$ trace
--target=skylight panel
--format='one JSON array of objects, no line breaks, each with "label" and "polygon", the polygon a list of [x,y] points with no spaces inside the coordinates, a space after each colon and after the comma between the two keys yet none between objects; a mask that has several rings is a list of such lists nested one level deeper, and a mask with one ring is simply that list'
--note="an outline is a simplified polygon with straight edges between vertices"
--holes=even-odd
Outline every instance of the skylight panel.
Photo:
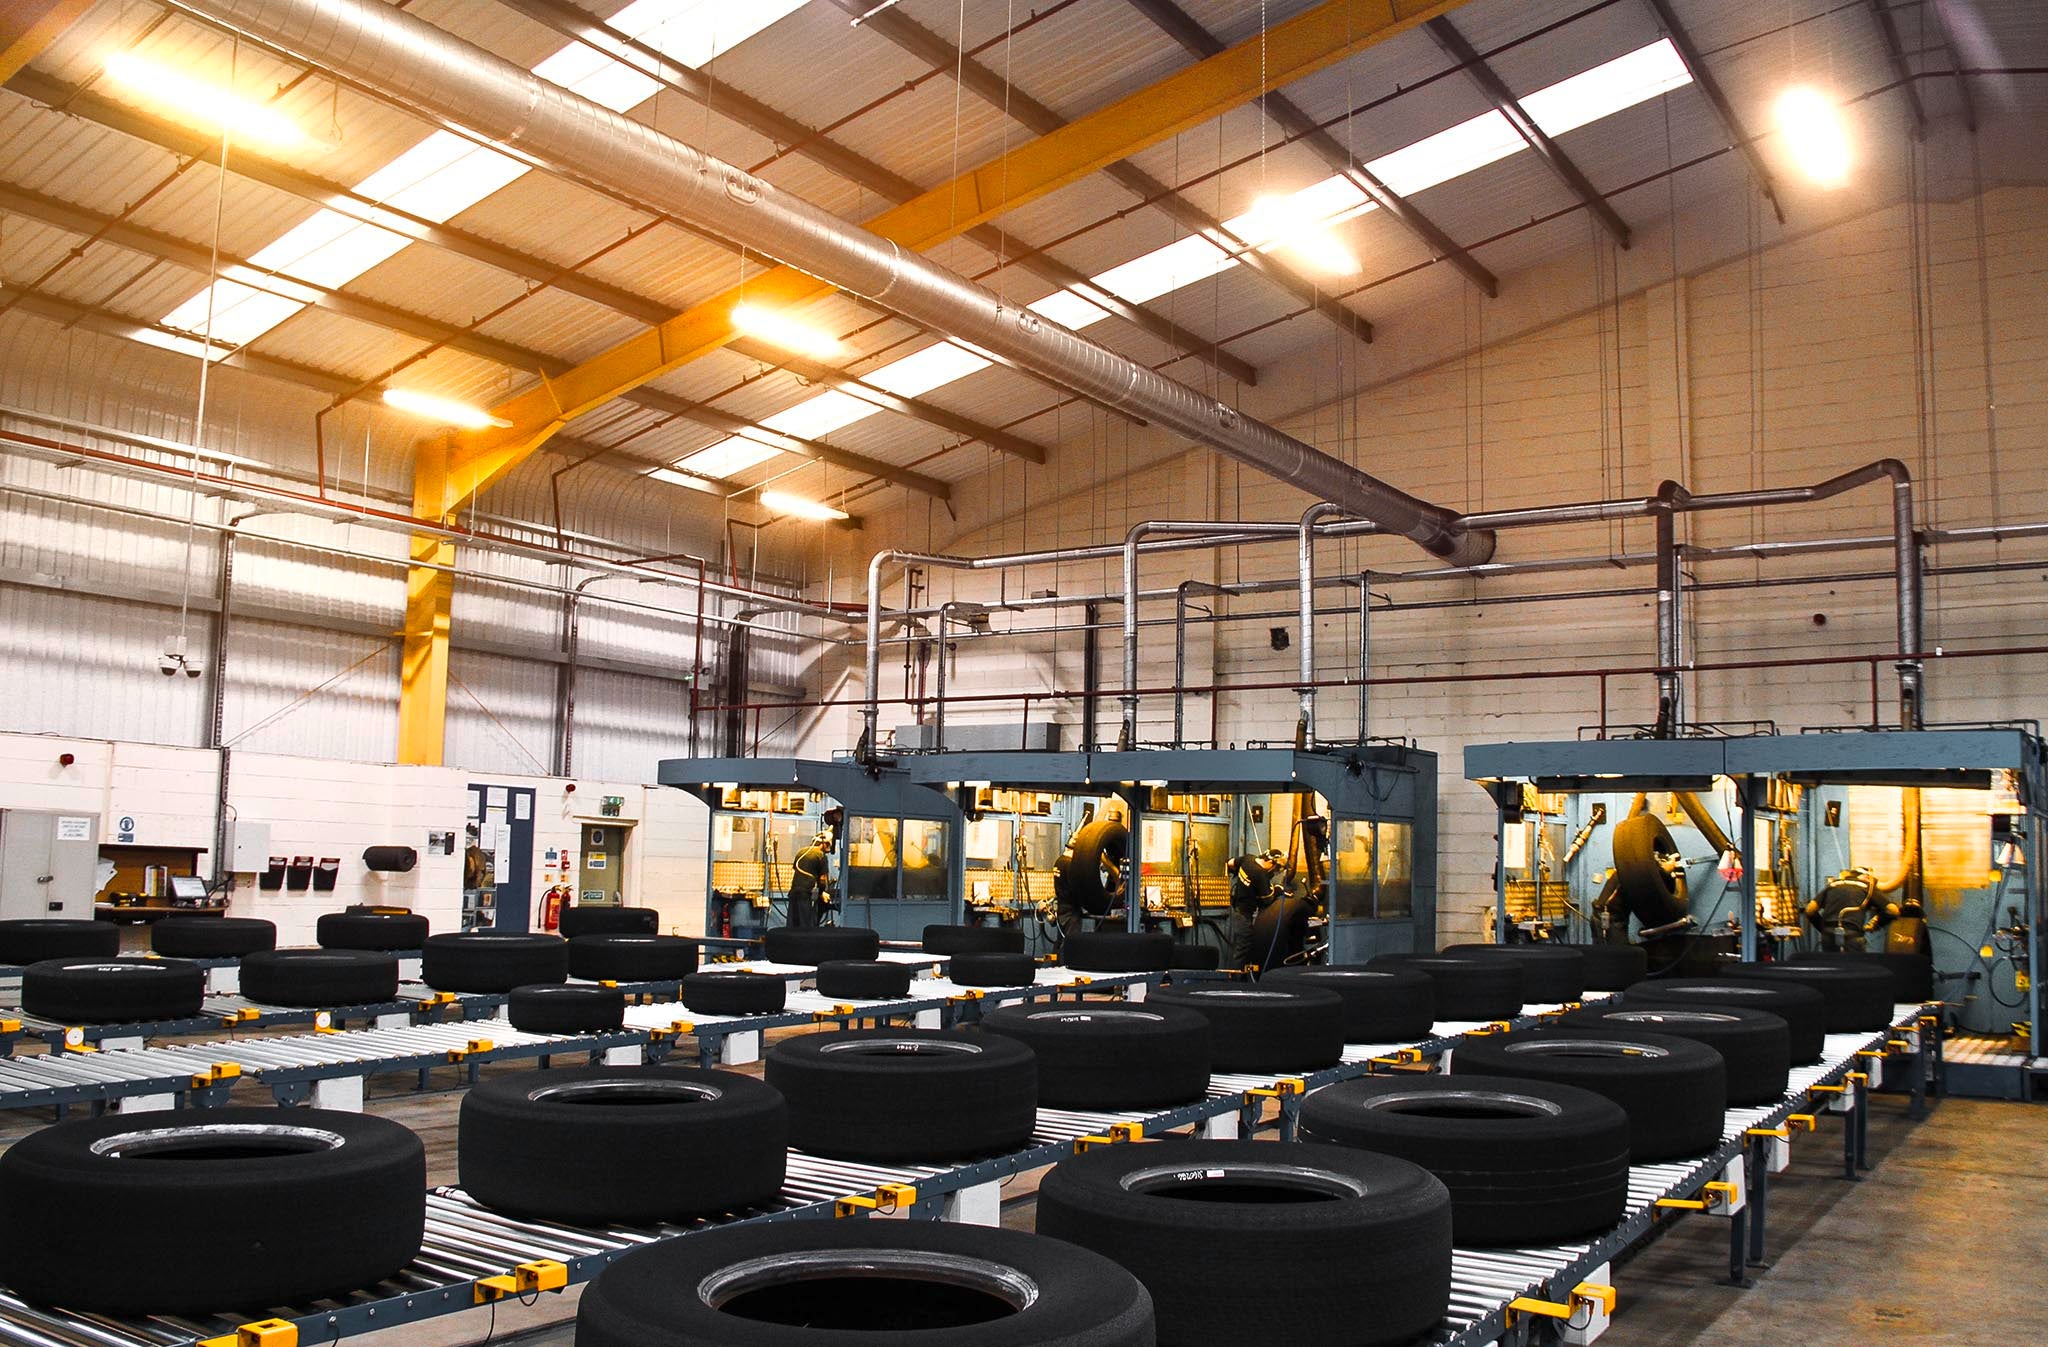
[{"label": "skylight panel", "polygon": [[991,361],[950,342],[942,342],[863,375],[864,382],[901,397],[916,397],[932,389],[952,382],[990,366]]},{"label": "skylight panel", "polygon": [[1028,305],[1031,311],[1072,330],[1078,331],[1109,316],[1108,311],[1068,290],[1060,290]]},{"label": "skylight panel", "polygon": [[669,468],[655,468],[643,475],[648,477],[702,492],[716,494],[717,489],[713,482]]},{"label": "skylight panel", "polygon": [[294,299],[269,293],[232,281],[223,280],[214,287],[213,311],[209,316],[205,292],[163,319],[164,325],[199,335],[210,334],[213,342],[231,347],[240,346],[280,324],[301,310],[305,305]]},{"label": "skylight panel", "polygon": [[1219,274],[1237,264],[1227,253],[1201,236],[1189,235],[1174,243],[1092,277],[1094,283],[1131,303],[1143,303],[1161,295]]},{"label": "skylight panel", "polygon": [[834,390],[819,395],[766,419],[762,423],[770,429],[805,438],[814,438],[854,423],[876,413],[879,409],[874,404],[854,396]]},{"label": "skylight panel", "polygon": [[1689,70],[1668,39],[1660,40],[1520,99],[1525,111],[1547,135],[1558,136],[1693,82]]},{"label": "skylight panel", "polygon": [[735,435],[677,461],[675,467],[683,472],[705,478],[725,478],[772,458],[782,451],[773,447]]},{"label": "skylight panel", "polygon": [[1397,194],[1412,195],[1488,165],[1527,148],[1527,144],[1500,111],[1490,111],[1370,162],[1367,167]]},{"label": "skylight panel", "polygon": [[738,5],[729,0],[638,0],[612,16],[608,23],[683,65],[699,67],[803,6],[804,0],[750,0]]}]

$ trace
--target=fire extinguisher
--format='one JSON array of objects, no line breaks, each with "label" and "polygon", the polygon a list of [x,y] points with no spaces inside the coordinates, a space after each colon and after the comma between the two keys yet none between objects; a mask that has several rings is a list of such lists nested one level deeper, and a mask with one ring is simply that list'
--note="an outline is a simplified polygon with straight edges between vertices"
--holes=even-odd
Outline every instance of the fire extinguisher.
[{"label": "fire extinguisher", "polygon": [[562,910],[571,893],[566,886],[557,885],[549,888],[543,894],[541,915],[542,929],[551,932],[559,928]]}]

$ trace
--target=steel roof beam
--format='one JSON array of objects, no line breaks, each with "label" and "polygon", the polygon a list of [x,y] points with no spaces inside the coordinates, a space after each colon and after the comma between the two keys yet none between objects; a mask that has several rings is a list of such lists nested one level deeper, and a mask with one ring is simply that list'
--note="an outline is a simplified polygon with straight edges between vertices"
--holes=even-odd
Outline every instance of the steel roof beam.
[{"label": "steel roof beam", "polygon": [[11,0],[0,12],[0,84],[9,79],[48,49],[59,36],[91,8],[95,0]]},{"label": "steel roof beam", "polygon": [[[1280,127],[1346,177],[1437,256],[1449,262],[1491,298],[1499,295],[1499,279],[1415,206],[1388,187],[1327,130],[1283,93],[1269,92],[1263,103],[1268,116]],[[1126,0],[1132,6],[1198,58],[1221,53],[1225,44],[1172,0]]]},{"label": "steel roof beam", "polygon": [[[910,180],[730,85],[716,85],[698,69],[673,61],[654,48],[609,26],[569,0],[498,0],[502,4],[687,96],[710,104],[723,116],[894,203],[917,197],[923,189]],[[1007,257],[1060,288],[1069,289],[1160,340],[1246,384],[1256,384],[1257,367],[1182,328],[1157,311],[1124,300],[1095,286],[1088,277],[1013,237],[1008,242],[994,226],[981,225],[964,236],[997,257]]]},{"label": "steel roof beam", "polygon": [[1950,61],[1958,98],[1963,112],[1966,129],[1973,135],[1978,131],[1978,115],[1975,100],[1970,88],[1963,58],[1956,40],[1947,0],[1930,0],[1931,9],[1942,44]]},{"label": "steel roof beam", "polygon": [[1923,136],[1928,122],[1927,114],[1903,46],[1895,16],[1885,0],[1867,0],[1884,42],[1890,65],[1901,92],[1908,103],[1914,119],[1916,139]]},{"label": "steel roof beam", "polygon": [[[1330,292],[1230,233],[1221,223],[1120,155],[1096,166],[1107,177],[1165,213],[1188,232],[1203,236],[1293,297],[1312,308],[1361,341],[1371,342],[1371,324]],[[915,22],[900,10],[890,9],[868,15],[861,24],[937,69],[959,78],[963,87],[1042,137],[1050,137],[1073,125],[1050,108],[1018,90],[997,73],[961,52],[953,43]],[[873,7],[865,0],[833,0],[843,10],[858,17]],[[1130,146],[1127,153],[1146,146],[1142,143]],[[1267,88],[1286,81],[1273,79]]]},{"label": "steel roof beam", "polygon": [[1559,181],[1577,197],[1623,250],[1630,247],[1631,229],[1565,151],[1529,116],[1514,93],[1448,19],[1440,16],[1424,25],[1446,55],[1459,65]]},{"label": "steel roof beam", "polygon": [[1707,65],[1703,54],[1676,16],[1667,0],[1646,0],[1691,75],[1695,85],[1707,99],[1721,121],[1724,133],[1745,158],[1759,189],[1770,203],[1777,221],[1782,224],[1786,219],[1784,208],[1777,194],[1774,179],[1730,101]]}]

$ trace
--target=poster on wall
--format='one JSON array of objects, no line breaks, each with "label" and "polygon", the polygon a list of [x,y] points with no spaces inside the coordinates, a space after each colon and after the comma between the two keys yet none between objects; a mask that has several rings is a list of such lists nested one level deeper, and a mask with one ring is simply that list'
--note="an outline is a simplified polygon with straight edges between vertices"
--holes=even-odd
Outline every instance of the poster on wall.
[{"label": "poster on wall", "polygon": [[512,838],[512,829],[510,824],[502,822],[492,825],[493,877],[495,883],[505,883],[510,877]]}]

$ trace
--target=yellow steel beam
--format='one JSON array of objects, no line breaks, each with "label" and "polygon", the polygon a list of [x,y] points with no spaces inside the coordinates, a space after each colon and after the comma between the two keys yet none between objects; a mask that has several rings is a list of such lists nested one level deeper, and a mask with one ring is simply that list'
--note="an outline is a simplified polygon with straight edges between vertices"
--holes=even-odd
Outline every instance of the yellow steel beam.
[{"label": "yellow steel beam", "polygon": [[95,0],[9,0],[8,4],[0,5],[0,83],[4,83],[46,50],[60,34],[85,14]]},{"label": "yellow steel beam", "polygon": [[[443,763],[455,545],[444,536],[417,534],[412,538],[411,557],[416,564],[408,568],[400,686],[398,762],[413,765],[439,765]],[[414,514],[438,523],[447,511],[446,476],[447,440],[440,438],[420,442],[416,454]]]},{"label": "yellow steel beam", "polygon": [[[1109,104],[870,219],[864,228],[915,251],[929,248],[1243,104],[1458,7],[1465,0],[1329,0],[1255,37]],[[495,407],[494,412],[511,426],[463,434],[457,441],[449,464],[447,505],[489,484],[534,451],[564,425],[623,393],[734,340],[730,311],[743,295],[737,287],[704,302]],[[830,292],[834,287],[793,268],[780,267],[747,280],[743,297],[752,303],[792,304]]]}]

